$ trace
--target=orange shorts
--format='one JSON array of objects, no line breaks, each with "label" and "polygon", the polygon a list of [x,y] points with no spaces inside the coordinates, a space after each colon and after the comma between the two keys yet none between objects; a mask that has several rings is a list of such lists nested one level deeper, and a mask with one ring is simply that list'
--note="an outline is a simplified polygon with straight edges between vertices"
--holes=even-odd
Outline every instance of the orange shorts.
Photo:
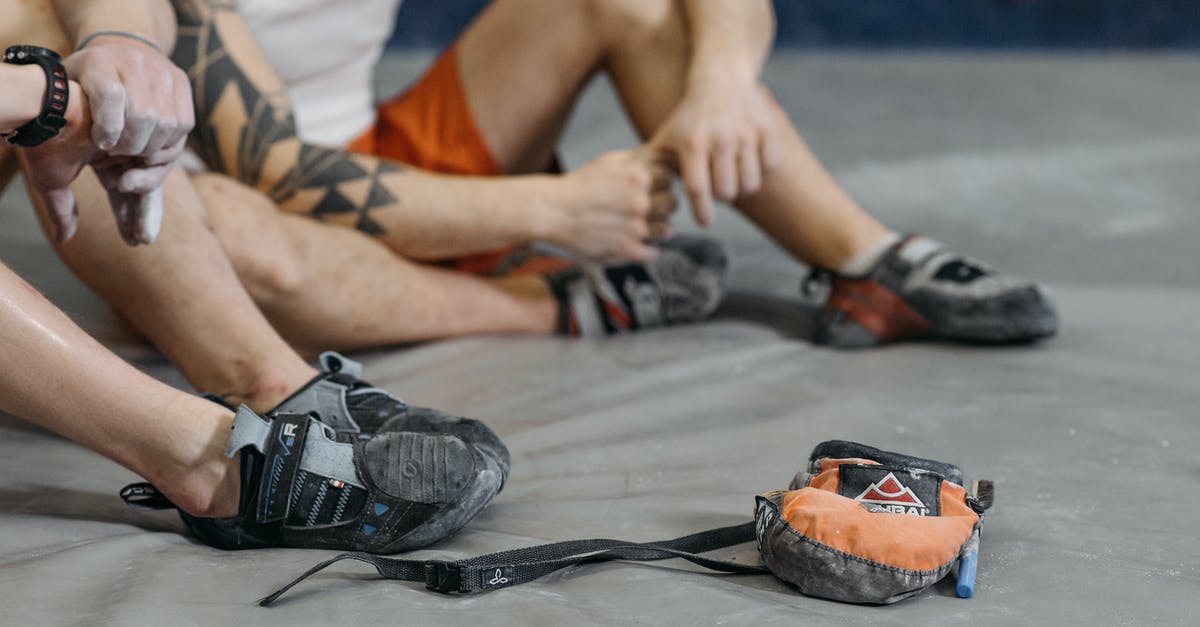
[{"label": "orange shorts", "polygon": [[[496,176],[501,172],[470,111],[460,74],[455,47],[451,47],[439,58],[416,84],[406,91],[379,106],[375,126],[349,144],[348,149],[354,152],[373,155],[438,173],[484,176]],[[493,271],[504,257],[511,253],[511,249],[468,257],[450,262],[450,266],[463,271],[485,274]]]},{"label": "orange shorts", "polygon": [[379,106],[375,126],[349,144],[349,150],[397,161],[423,169],[442,173],[483,176],[496,175],[501,173],[476,124],[468,105],[458,66],[456,48],[451,47],[436,61],[419,81],[409,89]]}]

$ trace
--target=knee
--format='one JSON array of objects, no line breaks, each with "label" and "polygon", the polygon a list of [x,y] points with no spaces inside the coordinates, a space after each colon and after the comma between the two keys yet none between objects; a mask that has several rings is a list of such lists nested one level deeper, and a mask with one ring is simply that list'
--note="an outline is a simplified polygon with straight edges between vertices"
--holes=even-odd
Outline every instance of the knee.
[{"label": "knee", "polygon": [[285,227],[284,217],[274,203],[258,191],[222,175],[206,175],[194,177],[193,182],[207,209],[211,229],[218,238],[239,278],[255,300],[261,303],[279,300],[299,293],[307,283],[309,274],[307,263],[294,247]]},{"label": "knee", "polygon": [[310,275],[307,264],[298,256],[284,249],[278,250],[259,250],[246,255],[242,255],[240,260],[234,260],[235,269],[250,293],[259,303],[265,304],[291,298],[301,293],[308,284]]},{"label": "knee", "polygon": [[583,0],[590,23],[601,25],[605,32],[624,37],[668,30],[673,30],[672,26],[683,25],[677,2],[673,0]]},{"label": "knee", "polygon": [[588,16],[605,23],[625,25],[629,28],[644,28],[660,23],[680,10],[677,0],[583,0],[583,4],[587,9]]}]

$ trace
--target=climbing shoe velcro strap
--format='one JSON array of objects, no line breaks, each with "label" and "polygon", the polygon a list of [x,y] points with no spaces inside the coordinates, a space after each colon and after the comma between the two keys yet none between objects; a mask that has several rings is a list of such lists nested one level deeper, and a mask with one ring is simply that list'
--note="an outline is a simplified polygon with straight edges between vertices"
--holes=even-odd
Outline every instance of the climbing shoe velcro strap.
[{"label": "climbing shoe velcro strap", "polygon": [[308,415],[277,415],[270,424],[270,428],[264,447],[263,476],[256,506],[255,520],[259,525],[282,524],[288,513],[290,489],[300,468],[305,446],[307,432],[311,423]]}]

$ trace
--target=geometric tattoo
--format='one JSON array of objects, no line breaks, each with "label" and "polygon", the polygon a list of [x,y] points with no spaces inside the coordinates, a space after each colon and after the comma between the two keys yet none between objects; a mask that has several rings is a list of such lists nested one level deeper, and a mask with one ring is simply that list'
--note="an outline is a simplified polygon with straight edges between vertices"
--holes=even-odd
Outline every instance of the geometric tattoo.
[{"label": "geometric tattoo", "polygon": [[236,0],[172,0],[178,18],[178,33],[173,59],[188,75],[192,86],[197,120],[191,139],[193,147],[211,170],[224,173],[267,194],[276,204],[287,204],[289,210],[301,211],[317,219],[334,216],[353,216],[355,228],[372,235],[383,235],[384,229],[371,217],[371,210],[397,203],[394,193],[382,182],[381,177],[403,171],[401,166],[386,160],[356,156],[343,150],[304,143],[299,139],[294,115],[285,87],[277,80],[275,85],[258,85],[240,65],[223,40],[217,22],[220,14],[236,11]]}]

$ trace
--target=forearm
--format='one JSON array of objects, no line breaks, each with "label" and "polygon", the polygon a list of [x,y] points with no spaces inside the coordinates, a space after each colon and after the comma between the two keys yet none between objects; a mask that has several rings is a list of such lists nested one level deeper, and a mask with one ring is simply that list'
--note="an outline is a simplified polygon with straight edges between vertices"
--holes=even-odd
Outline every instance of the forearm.
[{"label": "forearm", "polygon": [[551,176],[481,177],[443,175],[399,166],[386,160],[306,145],[301,151],[322,152],[327,156],[318,164],[302,161],[280,182],[267,173],[261,185],[284,210],[351,227],[378,237],[394,250],[407,257],[419,260],[441,260],[500,249],[539,239],[551,239],[558,215],[552,197],[557,188]]},{"label": "forearm", "polygon": [[176,24],[174,15],[168,0],[54,0],[55,7],[65,32],[73,46],[78,46],[86,37],[101,31],[122,31],[138,35],[156,43],[164,51],[170,51],[175,43]]},{"label": "forearm", "polygon": [[687,85],[707,84],[719,79],[733,77],[757,82],[763,64],[773,44],[775,27],[775,18],[770,2],[766,0],[682,0],[692,45]]}]

